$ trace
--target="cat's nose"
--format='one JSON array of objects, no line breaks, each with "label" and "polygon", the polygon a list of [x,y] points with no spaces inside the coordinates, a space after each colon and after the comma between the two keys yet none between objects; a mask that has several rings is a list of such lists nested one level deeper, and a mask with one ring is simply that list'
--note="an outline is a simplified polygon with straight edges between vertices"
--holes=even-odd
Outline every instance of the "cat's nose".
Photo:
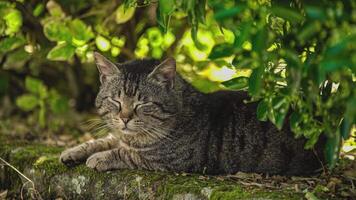
[{"label": "cat's nose", "polygon": [[121,118],[122,121],[126,124],[129,122],[130,118]]}]

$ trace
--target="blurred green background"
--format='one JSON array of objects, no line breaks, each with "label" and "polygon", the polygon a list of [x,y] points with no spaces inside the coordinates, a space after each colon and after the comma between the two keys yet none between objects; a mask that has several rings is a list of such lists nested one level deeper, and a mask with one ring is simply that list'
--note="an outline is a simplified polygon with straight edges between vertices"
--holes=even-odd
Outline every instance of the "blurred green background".
[{"label": "blurred green background", "polygon": [[195,87],[205,93],[221,90],[247,90],[251,97],[251,101],[259,101],[257,115],[260,120],[269,120],[280,128],[287,122],[297,137],[305,137],[309,140],[304,148],[312,148],[322,133],[328,138],[325,152],[331,168],[335,165],[343,143],[345,152],[355,152],[356,92],[356,2],[351,0],[311,0],[307,1],[257,0],[244,1],[222,0],[32,0],[6,0],[0,2],[0,125],[2,132],[21,132],[24,126],[31,127],[32,137],[46,137],[66,132],[77,132],[78,116],[86,116],[93,112],[95,96],[99,86],[97,70],[93,62],[93,51],[97,51],[117,62],[146,57],[161,58],[172,56],[177,60],[179,73]]}]

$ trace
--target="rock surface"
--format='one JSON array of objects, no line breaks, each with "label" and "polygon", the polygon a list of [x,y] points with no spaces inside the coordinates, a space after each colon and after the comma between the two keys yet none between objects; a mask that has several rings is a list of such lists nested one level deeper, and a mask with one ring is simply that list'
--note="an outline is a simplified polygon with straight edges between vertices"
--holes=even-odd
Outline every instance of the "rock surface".
[{"label": "rock surface", "polygon": [[27,199],[31,198],[44,199],[98,199],[102,200],[107,199],[170,199],[179,200],[232,199],[299,199],[303,198],[303,194],[288,190],[277,191],[253,186],[245,186],[236,181],[221,177],[194,175],[131,170],[123,170],[103,173],[99,173],[87,168],[83,165],[73,168],[68,168],[61,164],[58,160],[59,153],[63,150],[62,148],[31,144],[13,144],[5,143],[0,141],[0,157],[8,162],[30,179],[30,181],[23,177],[17,172],[8,166],[0,165],[0,190],[7,190],[7,196],[11,198],[20,199]]}]

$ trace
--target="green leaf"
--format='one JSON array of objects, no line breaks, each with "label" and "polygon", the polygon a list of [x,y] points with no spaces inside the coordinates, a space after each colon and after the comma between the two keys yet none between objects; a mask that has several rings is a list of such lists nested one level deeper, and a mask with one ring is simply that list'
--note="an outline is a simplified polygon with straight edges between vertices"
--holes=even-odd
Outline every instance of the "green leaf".
[{"label": "green leaf", "polygon": [[34,9],[33,11],[33,15],[36,17],[37,17],[43,13],[45,6],[44,8],[44,4],[40,3],[38,3]]},{"label": "green leaf", "polygon": [[247,21],[249,22],[242,23],[238,28],[238,29],[234,31],[235,38],[234,45],[237,49],[242,49],[244,42],[248,40],[250,36],[250,30],[251,32],[253,22],[251,21]]},{"label": "green leaf", "polygon": [[5,32],[7,35],[11,35],[18,32],[20,29],[22,25],[23,21],[22,17],[21,12],[15,9],[12,9],[8,11],[8,13],[2,18],[5,20],[7,28],[5,31]]},{"label": "green leaf", "polygon": [[1,40],[0,41],[0,53],[6,53],[19,47],[25,44],[26,43],[25,39],[21,36],[14,36],[12,37],[7,37]]},{"label": "green leaf", "polygon": [[221,21],[227,19],[229,19],[235,16],[236,16],[242,12],[246,7],[246,5],[242,4],[240,4],[228,9],[222,9],[215,12],[214,17],[217,21]]},{"label": "green leaf", "polygon": [[311,192],[307,192],[305,195],[305,198],[308,200],[319,200],[319,199],[315,194]]},{"label": "green leaf", "polygon": [[352,97],[354,98],[349,99],[346,106],[346,110],[341,124],[340,129],[342,136],[345,140],[349,138],[351,133],[352,125],[356,123],[356,108],[355,104],[356,100],[356,96]]},{"label": "green leaf", "polygon": [[40,92],[45,86],[41,80],[27,76],[25,80],[25,86],[28,91],[34,94],[40,94]]},{"label": "green leaf", "polygon": [[104,52],[108,51],[109,49],[110,51],[111,45],[111,44],[109,40],[104,37],[100,35],[98,35],[95,40],[96,44],[96,45],[98,48],[100,50]]},{"label": "green leaf", "polygon": [[326,147],[325,149],[326,159],[329,165],[330,170],[331,169],[334,168],[339,157],[339,155],[341,144],[341,135],[338,130],[337,132],[329,135],[333,135],[327,138]]},{"label": "green leaf", "polygon": [[234,46],[230,44],[226,43],[222,43],[224,44],[219,44],[213,47],[209,56],[210,59],[215,59],[230,56],[234,53]]},{"label": "green leaf", "polygon": [[10,76],[9,78],[8,74],[6,74],[0,73],[0,97],[5,94],[6,94],[9,88],[9,84]]},{"label": "green leaf", "polygon": [[49,101],[50,107],[53,113],[58,114],[66,112],[68,109],[68,100],[60,95],[56,90],[51,90],[50,92]]},{"label": "green leaf", "polygon": [[351,66],[352,65],[352,61],[351,61],[346,58],[327,58],[329,59],[325,59],[320,62],[320,65],[323,70],[325,70],[325,72],[331,72],[347,66]]},{"label": "green leaf", "polygon": [[251,55],[251,51],[243,51],[234,57],[232,64],[236,69],[250,69],[253,64],[254,60]]},{"label": "green leaf", "polygon": [[26,94],[21,96],[16,99],[16,105],[20,108],[25,111],[30,111],[34,109],[39,103],[39,98],[34,95],[30,94]]},{"label": "green leaf", "polygon": [[[130,20],[133,16],[135,12],[135,7],[131,7],[125,8],[125,5],[123,4],[118,7],[118,8],[115,12],[116,15],[115,20],[117,24],[122,24]],[[172,2],[174,1],[169,1]]]},{"label": "green leaf", "polygon": [[232,90],[239,90],[246,89],[248,86],[248,77],[240,76],[241,77],[234,78],[230,80],[222,82],[221,84],[228,88]]},{"label": "green leaf", "polygon": [[157,13],[157,21],[160,27],[163,31],[165,34],[168,30],[170,16],[173,12],[175,9],[175,1],[169,0],[159,0],[158,4]]},{"label": "green leaf", "polygon": [[60,61],[64,61],[69,59],[74,55],[75,51],[75,47],[65,42],[63,43],[58,44],[52,49],[51,49],[47,56],[47,59],[51,60]]},{"label": "green leaf", "polygon": [[280,51],[282,57],[283,56],[287,63],[287,66],[293,68],[297,68],[297,69],[301,67],[302,65],[302,63],[299,56],[298,55],[294,50],[288,49],[284,49]]},{"label": "green leaf", "polygon": [[277,6],[273,6],[271,9],[272,13],[279,17],[283,18],[293,23],[297,23],[301,22],[304,18],[301,14],[302,13],[297,12],[296,9],[289,8],[285,7]]},{"label": "green leaf", "polygon": [[322,132],[314,132],[305,144],[304,148],[306,149],[310,149],[314,147],[314,146],[317,142],[321,133]]},{"label": "green leaf", "polygon": [[169,15],[172,14],[175,9],[175,1],[169,0],[159,0],[159,8],[161,13],[165,15]]},{"label": "green leaf", "polygon": [[317,6],[307,6],[305,7],[305,11],[306,13],[308,18],[318,20],[325,20],[327,18],[326,15],[326,14],[323,8],[315,7]]},{"label": "green leaf", "polygon": [[71,42],[72,38],[70,29],[67,27],[65,23],[60,21],[55,20],[49,22],[44,25],[44,33],[47,38],[51,41],[58,41],[56,42],[62,41]]},{"label": "green leaf", "polygon": [[263,101],[260,101],[257,107],[257,118],[261,121],[267,121],[267,119],[269,108],[268,102],[265,100],[261,100]]},{"label": "green leaf", "polygon": [[248,88],[249,93],[253,96],[257,96],[260,93],[262,85],[262,77],[264,69],[263,67],[259,67],[253,70],[251,75],[249,79],[249,90]]},{"label": "green leaf", "polygon": [[287,114],[289,107],[289,103],[285,97],[279,96],[277,97],[275,97],[272,101],[273,114],[274,114],[273,118],[271,120],[276,126],[279,130],[282,129],[282,128],[284,124],[284,120]]},{"label": "green leaf", "polygon": [[195,78],[191,84],[200,91],[204,93],[208,93],[216,91],[221,89],[221,87],[219,87],[220,84],[216,82],[211,81],[207,79],[205,79],[197,78],[196,80]]},{"label": "green leaf", "polygon": [[290,127],[293,132],[296,133],[296,137],[298,138],[300,134],[299,135],[300,129],[300,123],[302,120],[302,115],[297,112],[293,112],[290,117]]},{"label": "green leaf", "polygon": [[82,21],[78,19],[76,19],[74,20],[69,22],[69,27],[71,32],[72,38],[72,44],[76,45],[77,46],[82,46],[91,39],[94,38],[94,34],[90,27],[88,26]]},{"label": "green leaf", "polygon": [[252,44],[253,50],[259,53],[263,51],[264,53],[266,48],[268,39],[268,35],[267,31],[265,27],[264,27],[259,30],[258,31],[254,38],[253,37]]},{"label": "green leaf", "polygon": [[351,130],[351,125],[350,120],[344,118],[342,121],[340,128],[341,133],[344,140],[347,140],[349,138]]},{"label": "green leaf", "polygon": [[46,110],[45,103],[42,99],[42,101],[39,101],[39,104],[40,108],[38,114],[38,119],[40,120],[38,120],[40,127],[43,127],[41,128],[45,127],[46,123]]},{"label": "green leaf", "polygon": [[244,77],[242,76],[240,77],[234,78],[230,80],[222,82],[221,84],[225,86],[226,88],[234,90],[240,90],[244,89],[248,87],[248,82],[249,78],[248,77]]},{"label": "green leaf", "polygon": [[321,26],[320,22],[311,22],[304,25],[301,30],[297,36],[298,40],[301,41],[305,42],[306,41],[312,36],[320,32],[321,28]]},{"label": "green leaf", "polygon": [[65,14],[62,9],[60,5],[53,0],[49,0],[46,6],[46,7],[49,12],[51,16],[58,18],[61,18],[65,16]]},{"label": "green leaf", "polygon": [[149,42],[151,46],[156,47],[161,46],[163,42],[163,37],[161,32],[158,28],[154,27],[147,29],[147,35]]}]

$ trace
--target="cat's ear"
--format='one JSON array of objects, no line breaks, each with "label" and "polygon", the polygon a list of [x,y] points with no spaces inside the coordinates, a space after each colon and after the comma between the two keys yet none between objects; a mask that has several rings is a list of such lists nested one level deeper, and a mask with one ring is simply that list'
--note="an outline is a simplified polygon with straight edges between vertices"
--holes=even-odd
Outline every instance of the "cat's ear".
[{"label": "cat's ear", "polygon": [[169,57],[157,66],[154,69],[148,76],[148,78],[153,80],[160,85],[165,86],[171,88],[173,88],[176,74],[176,62],[174,58]]},{"label": "cat's ear", "polygon": [[119,74],[119,70],[116,65],[99,53],[95,52],[94,51],[94,56],[97,67],[100,73],[100,82],[102,83],[105,81],[106,77],[116,75],[114,74]]}]

